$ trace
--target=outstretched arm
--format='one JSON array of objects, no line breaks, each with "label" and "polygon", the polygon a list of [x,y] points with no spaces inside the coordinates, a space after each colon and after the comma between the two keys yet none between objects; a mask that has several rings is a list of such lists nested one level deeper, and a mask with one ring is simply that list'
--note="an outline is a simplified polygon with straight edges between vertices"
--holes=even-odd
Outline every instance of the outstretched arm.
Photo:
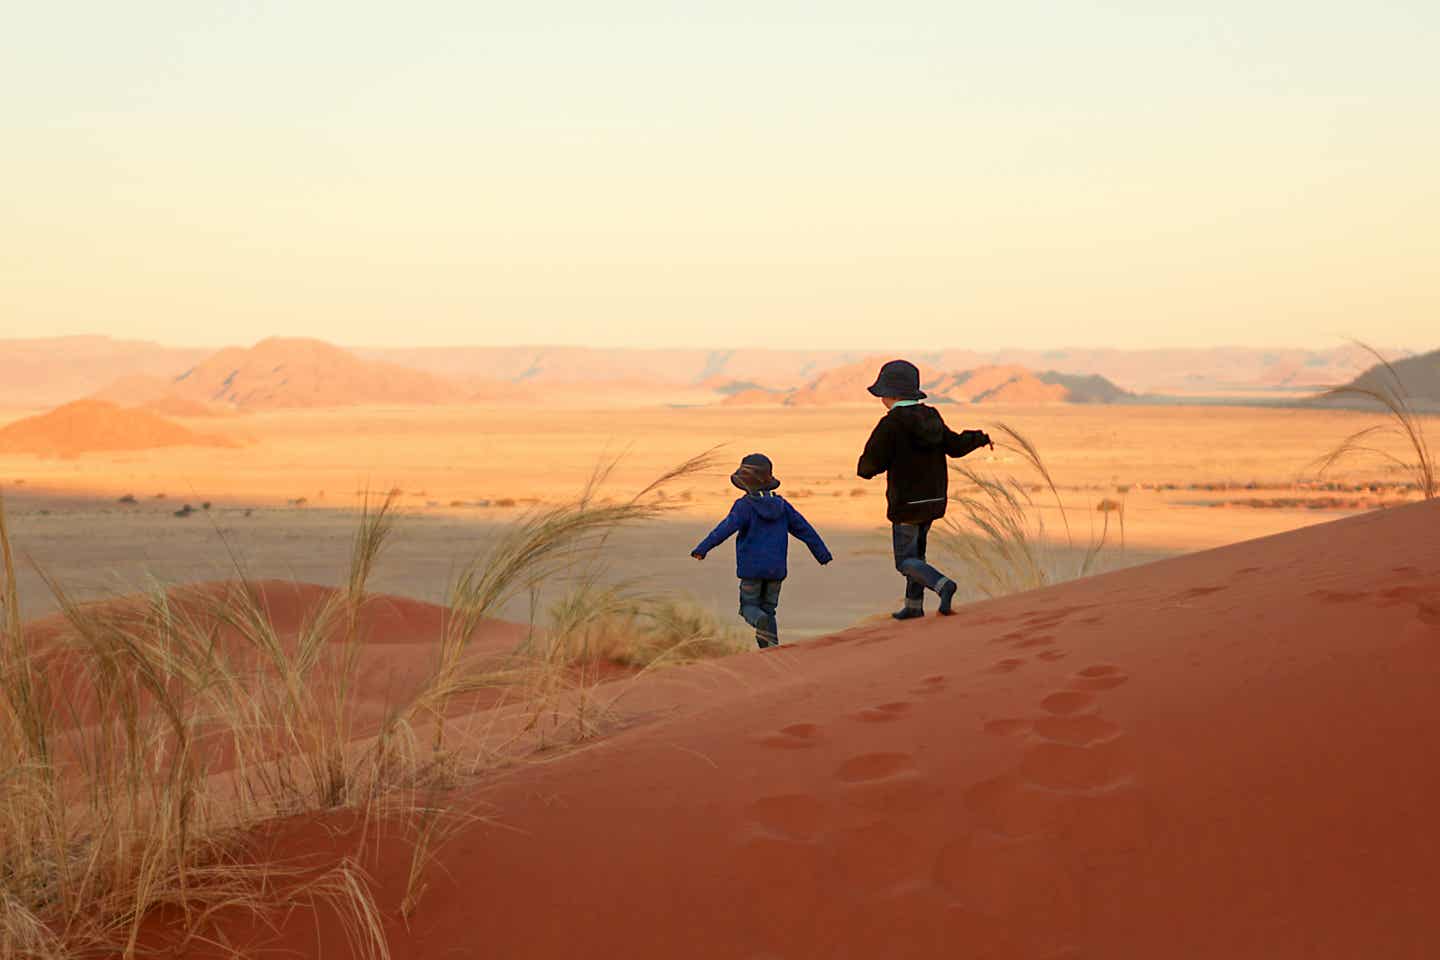
[{"label": "outstretched arm", "polygon": [[975,450],[988,445],[993,447],[990,437],[984,431],[976,430],[965,430],[957,433],[947,428],[945,439],[945,451],[948,456],[954,458],[964,457]]},{"label": "outstretched arm", "polygon": [[882,419],[873,430],[860,457],[857,467],[857,475],[863,479],[871,479],[889,469],[893,447],[893,438],[886,419]]},{"label": "outstretched arm", "polygon": [[692,552],[692,556],[702,559],[713,549],[722,543],[739,530],[741,525],[738,505],[732,507],[727,517],[710,532]]},{"label": "outstretched arm", "polygon": [[818,533],[808,521],[786,500],[787,525],[790,534],[805,543],[816,560],[822,565],[828,564],[833,558],[828,548]]}]

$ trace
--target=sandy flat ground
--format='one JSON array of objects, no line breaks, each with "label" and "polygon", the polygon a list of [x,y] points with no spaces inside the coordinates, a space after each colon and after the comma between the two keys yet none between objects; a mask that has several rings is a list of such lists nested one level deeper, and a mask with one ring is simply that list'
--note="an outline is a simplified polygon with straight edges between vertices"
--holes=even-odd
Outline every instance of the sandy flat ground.
[{"label": "sandy flat ground", "polygon": [[[453,569],[488,543],[495,529],[535,502],[573,498],[600,461],[621,458],[603,493],[623,498],[687,456],[718,446],[725,467],[666,488],[672,518],[616,538],[607,560],[616,576],[641,578],[647,589],[686,593],[728,616],[734,605],[733,551],[724,546],[701,566],[688,558],[689,549],[724,513],[736,493],[725,480],[733,460],[756,449],[772,456],[786,493],[826,536],[841,561],[821,571],[797,543],[782,608],[782,628],[800,638],[839,629],[893,607],[901,591],[889,562],[882,482],[861,482],[853,473],[858,450],[882,410],[879,406],[839,408],[677,408],[588,410],[461,408],[379,408],[293,412],[185,422],[194,428],[240,439],[243,447],[87,454],[71,460],[0,457],[0,474],[20,549],[84,596],[133,587],[152,575],[171,582],[230,576],[229,542],[254,575],[335,584],[343,567],[360,491],[397,489],[405,517],[376,588],[428,601],[442,601]],[[1247,539],[1343,516],[1344,510],[1216,508],[1216,501],[1298,495],[1289,489],[1329,445],[1376,419],[1364,414],[1218,407],[1054,407],[1017,409],[942,407],[954,429],[1010,423],[1038,444],[1067,503],[1076,543],[1083,549],[1105,520],[1093,507],[1126,487],[1126,552],[1108,551],[1105,569]],[[966,461],[984,472],[1036,481],[1016,455],[986,450]],[[21,584],[25,610],[38,616],[55,608],[37,574],[27,569]],[[1396,474],[1363,464],[1334,476],[1345,481],[1395,481]],[[1050,533],[1058,538],[1063,528],[1047,494],[1036,495]],[[175,508],[212,501],[212,510],[176,519]],[[1193,484],[1253,485],[1261,489],[1191,490]],[[1076,564],[1061,544],[1056,566]],[[138,498],[134,507],[114,502],[127,493]]]}]

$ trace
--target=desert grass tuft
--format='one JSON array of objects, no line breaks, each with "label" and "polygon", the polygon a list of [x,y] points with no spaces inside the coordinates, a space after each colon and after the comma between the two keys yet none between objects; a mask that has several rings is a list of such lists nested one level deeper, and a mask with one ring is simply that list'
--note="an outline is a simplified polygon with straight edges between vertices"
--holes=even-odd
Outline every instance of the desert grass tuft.
[{"label": "desert grass tuft", "polygon": [[[957,508],[936,531],[938,545],[965,565],[968,580],[985,597],[996,597],[1036,589],[1061,581],[1086,576],[1095,571],[1106,546],[1109,532],[1109,510],[1100,510],[1105,519],[1098,535],[1093,532],[1077,563],[1060,558],[1048,542],[1044,517],[1030,492],[1036,486],[1012,476],[998,477],[962,461],[950,468],[961,482],[962,491],[951,498]],[[1055,501],[1072,554],[1075,546],[1068,513],[1056,483],[1037,446],[1030,439],[1003,422],[992,429],[1001,437],[995,447],[1014,453],[1039,476]]]},{"label": "desert grass tuft", "polygon": [[[338,916],[353,956],[379,960],[389,956],[384,923],[358,859],[344,859],[318,877],[275,863],[252,863],[248,830],[278,815],[345,809],[358,812],[362,843],[381,819],[408,825],[414,848],[401,913],[406,919],[417,909],[436,850],[472,817],[454,810],[443,792],[461,771],[482,769],[497,757],[470,739],[471,756],[453,757],[445,744],[449,705],[465,694],[499,688],[515,700],[526,698],[543,745],[584,742],[600,731],[605,707],[589,691],[616,663],[639,669],[709,656],[724,647],[705,617],[584,578],[614,529],[658,517],[669,508],[654,496],[663,486],[714,466],[711,452],[677,465],[628,501],[596,500],[614,465],[604,463],[574,503],[529,510],[460,570],[429,682],[378,721],[360,719],[356,680],[368,641],[363,625],[369,580],[394,530],[393,498],[363,504],[345,581],[289,633],[276,628],[261,590],[227,542],[236,579],[219,591],[169,590],[156,583],[142,597],[85,605],[40,569],[61,611],[66,629],[43,639],[24,629],[10,531],[0,503],[0,957],[136,956],[142,949],[145,919],[162,907],[197,941],[219,914],[246,912],[264,921],[299,904]],[[467,655],[471,638],[512,599],[564,592],[509,664],[478,663]],[[507,741],[517,750],[537,742],[533,727]]]},{"label": "desert grass tuft", "polygon": [[[1421,418],[1411,405],[1409,391],[1395,367],[1379,351],[1357,340],[1355,344],[1370,354],[1377,362],[1373,370],[1377,382],[1372,386],[1354,384],[1332,388],[1322,395],[1321,400],[1358,401],[1378,405],[1387,416],[1387,422],[1356,431],[1311,465],[1320,476],[1344,460],[1357,455],[1369,455],[1388,463],[1407,474],[1425,499],[1434,499],[1440,492],[1436,459],[1428,444]],[[1396,438],[1413,454],[1413,461],[1404,459],[1374,445],[1375,441],[1384,437]]]}]

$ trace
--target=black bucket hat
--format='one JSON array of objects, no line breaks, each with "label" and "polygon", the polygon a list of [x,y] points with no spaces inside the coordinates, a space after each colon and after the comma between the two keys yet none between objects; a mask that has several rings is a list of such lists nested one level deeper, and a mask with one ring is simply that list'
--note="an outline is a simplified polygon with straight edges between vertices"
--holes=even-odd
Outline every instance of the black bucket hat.
[{"label": "black bucket hat", "polygon": [[884,364],[881,368],[874,384],[868,388],[868,392],[877,397],[904,400],[916,400],[925,399],[927,395],[920,389],[920,379],[918,367],[904,360],[894,360]]},{"label": "black bucket hat", "polygon": [[780,483],[773,475],[773,465],[770,459],[763,454],[755,453],[744,457],[739,468],[731,476],[731,482],[738,488],[748,493],[771,491],[779,487]]}]

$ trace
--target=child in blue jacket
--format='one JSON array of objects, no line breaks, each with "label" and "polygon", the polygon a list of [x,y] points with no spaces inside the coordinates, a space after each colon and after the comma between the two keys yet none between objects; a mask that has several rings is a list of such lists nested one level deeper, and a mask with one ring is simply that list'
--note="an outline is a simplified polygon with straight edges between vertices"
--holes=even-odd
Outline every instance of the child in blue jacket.
[{"label": "child in blue jacket", "polygon": [[740,468],[731,477],[732,483],[746,493],[733,504],[728,516],[691,552],[694,559],[703,560],[708,552],[734,534],[738,534],[736,543],[737,573],[739,578],[740,616],[755,629],[757,645],[763,649],[779,645],[776,615],[781,585],[787,574],[788,537],[792,534],[804,542],[820,565],[831,563],[832,555],[814,528],[790,503],[772,492],[781,485],[774,477],[771,459],[761,454],[751,454],[743,458]]}]

